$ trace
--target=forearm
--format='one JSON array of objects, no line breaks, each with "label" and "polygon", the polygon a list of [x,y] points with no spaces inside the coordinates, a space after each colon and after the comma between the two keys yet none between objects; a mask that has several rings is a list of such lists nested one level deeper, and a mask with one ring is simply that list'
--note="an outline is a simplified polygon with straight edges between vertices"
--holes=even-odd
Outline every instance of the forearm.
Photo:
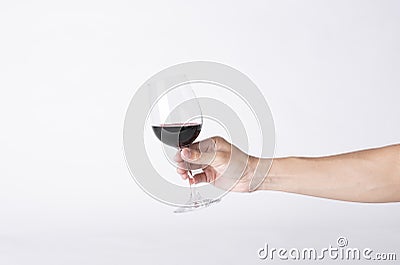
[{"label": "forearm", "polygon": [[274,159],[268,175],[259,189],[268,190],[275,190],[295,193],[340,200],[363,202],[387,202],[400,201],[400,145],[395,145],[382,148],[373,149],[326,157],[316,158],[299,158],[295,157]]}]

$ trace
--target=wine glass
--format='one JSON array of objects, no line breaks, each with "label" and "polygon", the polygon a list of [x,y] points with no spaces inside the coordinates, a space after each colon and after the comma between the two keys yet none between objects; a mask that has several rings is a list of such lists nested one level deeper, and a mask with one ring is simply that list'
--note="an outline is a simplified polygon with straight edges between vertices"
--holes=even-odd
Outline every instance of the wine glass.
[{"label": "wine glass", "polygon": [[[160,141],[166,145],[174,147],[179,150],[193,143],[200,133],[203,125],[203,117],[200,105],[189,83],[185,83],[169,91],[158,98],[152,109],[150,120],[153,132]],[[203,198],[193,185],[189,181],[190,189],[190,196],[186,204],[176,209],[174,213],[181,213],[203,208],[207,207],[211,204],[219,201],[221,199],[215,199]],[[189,178],[193,178],[192,171],[189,164],[187,164]]]}]

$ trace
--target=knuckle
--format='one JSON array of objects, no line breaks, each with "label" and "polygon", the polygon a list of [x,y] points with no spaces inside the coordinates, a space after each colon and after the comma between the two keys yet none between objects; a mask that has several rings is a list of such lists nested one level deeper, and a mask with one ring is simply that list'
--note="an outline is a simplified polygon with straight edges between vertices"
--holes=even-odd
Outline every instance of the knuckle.
[{"label": "knuckle", "polygon": [[216,142],[221,142],[226,140],[222,137],[220,136],[219,136],[214,136],[210,139],[212,139]]},{"label": "knuckle", "polygon": [[226,141],[223,137],[219,136],[213,136],[215,137],[210,138],[214,141],[216,149],[218,150],[222,145],[226,143]]}]

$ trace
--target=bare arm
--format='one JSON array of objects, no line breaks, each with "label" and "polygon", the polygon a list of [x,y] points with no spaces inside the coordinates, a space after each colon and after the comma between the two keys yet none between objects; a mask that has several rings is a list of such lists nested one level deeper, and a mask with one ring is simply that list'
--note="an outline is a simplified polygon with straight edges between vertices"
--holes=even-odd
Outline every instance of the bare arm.
[{"label": "bare arm", "polygon": [[[288,192],[339,200],[359,202],[400,202],[400,144],[372,149],[325,157],[313,158],[290,157],[273,159],[272,165],[266,177],[257,190],[272,190]],[[214,137],[203,141],[204,145],[210,147],[202,152],[194,145],[177,153],[176,160],[178,164],[177,172],[181,175],[183,179],[188,179],[187,163],[193,168],[202,168],[203,172],[196,175],[191,179],[191,183],[210,182],[220,188],[240,192],[248,192],[250,182],[256,174],[265,174],[272,159],[251,157],[241,151],[220,137]],[[257,164],[265,170],[255,170]],[[233,183],[233,186],[222,185],[225,183]]]},{"label": "bare arm", "polygon": [[340,200],[362,202],[396,202],[400,201],[400,145],[394,145],[385,147],[320,158],[300,158],[296,157],[282,158],[275,159],[272,164],[271,168],[267,177],[259,189],[262,190],[276,190],[321,197]]}]

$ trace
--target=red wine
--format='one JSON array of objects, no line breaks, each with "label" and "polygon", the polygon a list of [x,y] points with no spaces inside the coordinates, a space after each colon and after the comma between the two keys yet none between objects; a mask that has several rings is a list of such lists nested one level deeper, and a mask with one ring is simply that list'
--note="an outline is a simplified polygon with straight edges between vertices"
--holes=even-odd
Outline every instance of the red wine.
[{"label": "red wine", "polygon": [[152,126],[154,132],[158,139],[165,144],[175,147],[181,147],[186,146],[192,143],[196,139],[199,134],[201,130],[202,125],[195,123],[189,123],[183,124],[176,123],[172,124],[165,124],[157,126]]}]

